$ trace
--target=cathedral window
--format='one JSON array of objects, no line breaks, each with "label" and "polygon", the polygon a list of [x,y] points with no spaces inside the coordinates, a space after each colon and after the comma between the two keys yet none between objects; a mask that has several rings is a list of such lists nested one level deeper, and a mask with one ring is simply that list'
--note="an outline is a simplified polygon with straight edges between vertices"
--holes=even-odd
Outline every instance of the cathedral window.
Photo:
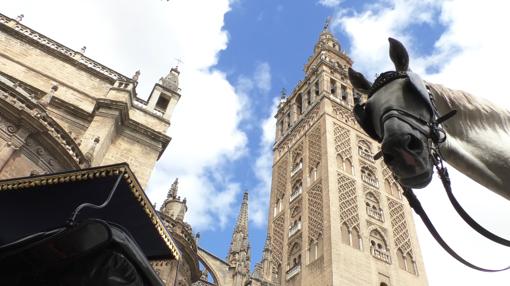
[{"label": "cathedral window", "polygon": [[306,94],[307,107],[308,106],[310,106],[312,102],[311,93],[311,92],[309,89]]},{"label": "cathedral window", "polygon": [[372,256],[380,260],[390,264],[391,263],[391,259],[389,251],[385,240],[381,233],[377,230],[375,229],[371,231],[370,236],[370,252]]},{"label": "cathedral window", "polygon": [[314,84],[314,86],[315,96],[318,97],[320,92],[319,87],[319,80],[317,80]]},{"label": "cathedral window", "polygon": [[290,128],[291,124],[291,115],[289,111],[286,115],[286,119],[287,125],[286,123],[287,129]]}]

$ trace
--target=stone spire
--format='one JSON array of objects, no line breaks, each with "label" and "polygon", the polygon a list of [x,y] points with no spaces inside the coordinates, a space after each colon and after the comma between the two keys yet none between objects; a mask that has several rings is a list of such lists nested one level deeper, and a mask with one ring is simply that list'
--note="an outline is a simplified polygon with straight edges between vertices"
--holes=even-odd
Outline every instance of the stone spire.
[{"label": "stone spire", "polygon": [[233,286],[243,286],[249,277],[250,263],[250,247],[248,239],[248,193],[245,191],[239,214],[233,234],[228,256],[227,261],[230,265],[231,269],[233,269],[234,281]]},{"label": "stone spire", "polygon": [[243,196],[243,200],[241,206],[240,212],[238,216],[234,233],[244,233],[246,237],[246,241],[247,240],[248,232],[248,194],[246,191]]}]

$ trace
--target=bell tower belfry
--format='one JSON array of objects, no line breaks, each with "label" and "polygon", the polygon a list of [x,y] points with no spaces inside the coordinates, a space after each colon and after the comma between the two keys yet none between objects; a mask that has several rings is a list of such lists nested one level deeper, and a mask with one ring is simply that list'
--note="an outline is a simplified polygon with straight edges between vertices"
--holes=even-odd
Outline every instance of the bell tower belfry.
[{"label": "bell tower belfry", "polygon": [[270,239],[269,260],[271,264],[271,275],[267,274],[275,285],[333,285],[352,286],[367,285],[382,286],[427,285],[426,275],[410,209],[390,172],[382,161],[374,161],[373,156],[379,149],[378,143],[370,139],[355,122],[351,112],[356,101],[363,101],[367,97],[354,91],[348,79],[347,71],[353,62],[343,51],[339,42],[330,31],[328,22],[320,34],[313,53],[304,66],[305,76],[288,97],[282,98],[276,116],[277,121],[268,225],[268,235]]}]

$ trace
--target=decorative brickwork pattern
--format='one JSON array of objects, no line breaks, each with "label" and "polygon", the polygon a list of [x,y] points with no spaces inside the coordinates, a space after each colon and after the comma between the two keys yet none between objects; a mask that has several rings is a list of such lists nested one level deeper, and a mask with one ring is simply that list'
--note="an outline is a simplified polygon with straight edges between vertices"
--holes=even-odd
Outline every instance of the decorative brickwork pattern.
[{"label": "decorative brickwork pattern", "polygon": [[404,254],[408,253],[408,252],[412,254],[412,250],[410,237],[405,217],[404,208],[403,204],[395,200],[388,198],[388,204],[390,215],[391,223],[393,231],[393,235],[396,249],[401,249]]},{"label": "decorative brickwork pattern", "polygon": [[323,232],[323,201],[322,186],[320,182],[312,187],[308,192],[308,213],[309,231],[309,235],[308,240],[316,240]]},{"label": "decorative brickwork pattern", "polygon": [[276,218],[273,222],[272,233],[272,246],[272,258],[276,263],[277,264],[281,264],[282,262],[283,245],[284,235],[284,215],[282,214]]},{"label": "decorative brickwork pattern", "polygon": [[352,110],[348,109],[345,107],[335,104],[333,104],[333,112],[336,118],[339,120],[352,126],[356,126],[355,120],[352,114]]},{"label": "decorative brickwork pattern", "polygon": [[344,128],[338,124],[334,123],[334,131],[335,149],[336,153],[341,155],[342,159],[350,159],[352,156],[352,148],[350,140],[350,133],[348,129]]},{"label": "decorative brickwork pattern", "polygon": [[281,159],[276,168],[277,172],[276,173],[276,192],[277,198],[281,198],[285,196],[287,183],[288,173],[288,161],[286,157]]},{"label": "decorative brickwork pattern", "polygon": [[278,157],[278,153],[282,153],[286,150],[288,150],[288,147],[293,145],[297,140],[299,140],[306,131],[318,120],[319,116],[318,116],[320,108],[316,106],[304,116],[307,116],[301,121],[300,121],[293,131],[289,134],[280,142],[276,142],[277,149],[275,153]]},{"label": "decorative brickwork pattern", "polygon": [[318,165],[321,161],[321,130],[320,125],[319,125],[309,132],[308,137],[308,148],[309,162],[309,166],[313,166],[314,167]]},{"label": "decorative brickwork pattern", "polygon": [[344,175],[340,173],[337,173],[337,181],[339,194],[340,210],[340,225],[344,223],[351,229],[355,227],[359,229],[359,216],[357,200],[356,191],[356,185],[355,180]]}]

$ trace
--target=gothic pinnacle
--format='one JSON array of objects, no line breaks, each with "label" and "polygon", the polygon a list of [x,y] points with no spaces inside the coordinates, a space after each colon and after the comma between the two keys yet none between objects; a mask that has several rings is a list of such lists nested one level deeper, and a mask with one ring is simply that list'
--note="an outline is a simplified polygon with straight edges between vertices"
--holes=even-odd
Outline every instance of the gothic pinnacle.
[{"label": "gothic pinnacle", "polygon": [[174,182],[172,184],[169,190],[167,195],[167,199],[170,198],[175,198],[177,197],[178,185],[178,178],[176,178]]},{"label": "gothic pinnacle", "polygon": [[234,232],[243,232],[247,237],[248,227],[248,192],[245,192],[243,196],[243,200],[241,206],[240,212],[239,214]]}]

